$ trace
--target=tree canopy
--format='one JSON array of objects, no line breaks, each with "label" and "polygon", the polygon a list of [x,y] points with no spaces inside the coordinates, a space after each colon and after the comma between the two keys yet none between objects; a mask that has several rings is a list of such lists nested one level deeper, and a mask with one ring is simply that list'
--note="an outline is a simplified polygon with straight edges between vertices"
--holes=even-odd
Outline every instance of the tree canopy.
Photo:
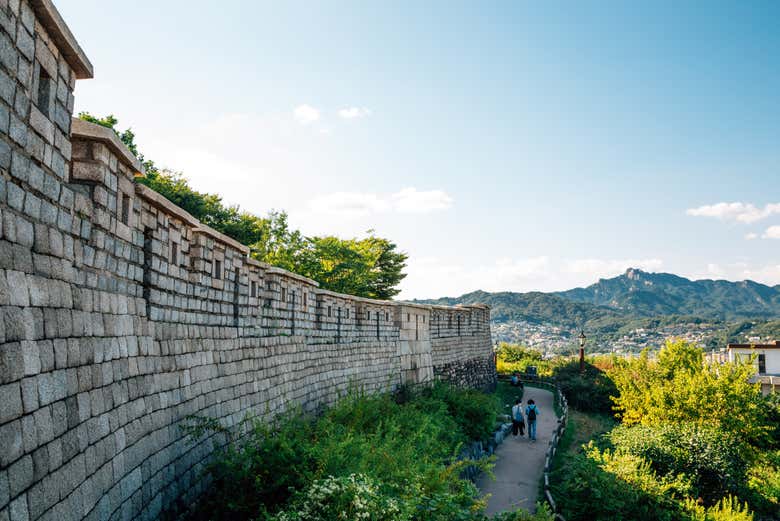
[{"label": "tree canopy", "polygon": [[264,218],[242,210],[238,206],[225,204],[220,195],[196,191],[182,173],[158,168],[154,162],[141,154],[135,142],[135,135],[130,128],[120,132],[117,128],[118,120],[113,114],[99,118],[82,111],[79,118],[112,129],[120,139],[139,159],[145,167],[146,174],[136,180],[156,191],[207,225],[249,247],[254,258],[305,276],[318,282],[325,289],[369,298],[390,299],[399,293],[398,285],[405,276],[403,272],[408,257],[390,240],[376,236],[372,229],[367,232],[366,237],[346,239],[333,236],[309,237],[290,227],[287,212],[271,210]]},{"label": "tree canopy", "polygon": [[756,445],[766,442],[772,434],[771,409],[763,398],[757,385],[750,383],[750,379],[755,373],[755,367],[748,361],[719,365],[704,363],[701,349],[687,342],[670,340],[659,352],[657,361],[650,359],[648,350],[643,351],[640,357],[626,361],[616,366],[610,373],[619,394],[613,398],[619,415],[625,425],[657,425],[668,422],[687,421],[718,425],[724,432],[733,433]]}]

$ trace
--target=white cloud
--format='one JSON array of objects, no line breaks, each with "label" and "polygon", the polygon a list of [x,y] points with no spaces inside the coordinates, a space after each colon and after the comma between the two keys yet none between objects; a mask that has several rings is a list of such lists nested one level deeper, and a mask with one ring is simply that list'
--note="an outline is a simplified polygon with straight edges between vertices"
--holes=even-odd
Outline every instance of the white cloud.
[{"label": "white cloud", "polygon": [[575,273],[581,275],[589,275],[597,279],[602,278],[613,277],[624,272],[629,268],[637,268],[647,271],[657,271],[661,269],[664,263],[661,259],[618,259],[614,260],[596,259],[579,259],[566,262],[566,270],[570,273]]},{"label": "white cloud", "polygon": [[398,192],[388,195],[372,193],[350,192],[337,192],[317,197],[310,201],[309,207],[314,213],[333,214],[348,216],[363,216],[376,213],[390,212],[403,213],[429,213],[450,208],[454,200],[445,192],[441,190],[419,191],[415,188],[404,188]]},{"label": "white cloud", "polygon": [[780,225],[776,225],[768,227],[762,236],[762,238],[767,239],[780,239]]},{"label": "white cloud", "polygon": [[758,238],[758,234],[756,233],[750,232],[745,235],[745,239],[748,240],[754,240]]},{"label": "white cloud", "polygon": [[[664,262],[660,259],[566,259],[543,256],[513,259],[503,258],[488,264],[467,265],[438,258],[416,258],[412,256],[408,261],[407,276],[401,283],[400,299],[453,297],[477,290],[492,292],[510,291],[515,292],[541,291],[548,292],[559,291],[591,285],[601,278],[609,278],[620,275],[629,267],[635,267],[650,271],[663,271]],[[690,279],[721,279],[733,281],[751,280],[772,286],[780,284],[780,264],[756,264],[741,261],[719,264],[710,262],[703,270],[692,272],[676,269],[667,270]]]},{"label": "white cloud", "polygon": [[340,118],[349,120],[363,118],[368,117],[373,113],[370,109],[363,107],[349,107],[337,111]]},{"label": "white cloud", "polygon": [[554,276],[551,259],[545,256],[516,259],[501,258],[489,265],[467,266],[455,263],[451,263],[437,257],[411,258],[408,263],[407,276],[402,282],[400,298],[435,298],[445,296],[456,296],[480,289],[493,292],[502,291],[526,291],[540,289],[540,285]]},{"label": "white cloud", "polygon": [[580,259],[568,261],[565,266],[566,271],[573,274],[582,275],[586,275],[592,278],[595,283],[595,279],[613,277],[621,274],[629,268],[636,268],[651,272],[658,271],[662,268],[664,262],[660,259],[653,258],[649,259]]},{"label": "white cloud", "polygon": [[401,285],[401,298],[433,298],[445,296],[456,296],[480,289],[491,292],[510,291],[520,292],[535,291],[557,291],[590,285],[600,278],[613,277],[624,273],[629,266],[651,271],[660,270],[664,262],[659,259],[557,259],[544,256],[523,258],[499,258],[492,263],[469,266],[449,262],[436,258],[410,258],[406,277]]},{"label": "white cloud", "polygon": [[750,280],[768,285],[775,285],[780,284],[780,264],[754,265],[744,262],[734,262],[723,264],[708,264],[705,272],[700,272],[681,275],[693,279],[710,278],[734,281]]},{"label": "white cloud", "polygon": [[307,104],[303,104],[295,108],[293,111],[294,118],[300,123],[304,125],[308,125],[317,121],[320,119],[320,111],[314,107]]},{"label": "white cloud", "polygon": [[441,190],[419,191],[413,187],[409,187],[401,190],[391,196],[394,208],[400,213],[429,213],[435,211],[448,209],[453,205],[453,199],[447,193]]},{"label": "white cloud", "polygon": [[761,208],[749,203],[737,202],[720,202],[712,205],[705,205],[695,208],[687,209],[686,214],[691,216],[715,218],[726,221],[733,221],[748,224],[767,218],[775,214],[780,214],[780,203],[776,203],[768,204]]},{"label": "white cloud", "polygon": [[370,193],[346,192],[337,192],[331,194],[320,196],[312,200],[310,204],[311,211],[329,214],[336,214],[348,216],[362,216],[387,211],[391,208],[390,203],[376,194]]}]

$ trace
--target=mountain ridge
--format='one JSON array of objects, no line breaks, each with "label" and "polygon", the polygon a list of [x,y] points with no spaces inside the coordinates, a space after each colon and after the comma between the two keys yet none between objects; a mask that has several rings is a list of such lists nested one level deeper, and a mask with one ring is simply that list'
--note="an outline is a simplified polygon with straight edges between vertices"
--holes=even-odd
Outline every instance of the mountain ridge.
[{"label": "mountain ridge", "polygon": [[620,275],[612,278],[603,278],[588,286],[559,292],[489,292],[478,290],[455,297],[415,300],[422,303],[451,305],[484,303],[491,305],[493,322],[524,321],[531,323],[552,325],[572,330],[584,328],[604,333],[616,333],[630,327],[651,327],[659,324],[740,321],[755,319],[768,320],[780,318],[780,285],[774,287],[748,280],[736,282],[708,279],[694,280],[668,273],[651,273],[635,268],[630,268]]},{"label": "mountain ridge", "polygon": [[491,306],[491,320],[496,338],[516,342],[528,342],[565,352],[577,343],[575,337],[581,329],[587,332],[589,341],[602,348],[635,351],[647,346],[658,346],[669,336],[685,336],[709,348],[719,348],[732,341],[745,341],[751,338],[780,338],[780,285],[770,286],[748,280],[735,282],[709,279],[694,280],[668,273],[651,273],[635,268],[630,268],[620,275],[612,278],[603,278],[588,286],[557,292],[489,292],[478,290],[455,297],[420,300],[414,302],[451,305],[483,303]]},{"label": "mountain ridge", "polygon": [[665,315],[691,315],[717,319],[770,318],[780,317],[780,286],[770,286],[750,280],[730,281],[719,279],[705,279],[693,280],[670,273],[653,273],[630,267],[621,275],[607,279],[601,279],[587,287],[552,293],[571,301],[599,305],[645,317]]}]

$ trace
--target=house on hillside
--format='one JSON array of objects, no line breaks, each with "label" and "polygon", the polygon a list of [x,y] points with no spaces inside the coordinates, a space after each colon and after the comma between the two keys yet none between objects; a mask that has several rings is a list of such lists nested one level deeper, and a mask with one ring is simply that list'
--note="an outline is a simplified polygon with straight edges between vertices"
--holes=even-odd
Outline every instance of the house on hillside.
[{"label": "house on hillside", "polygon": [[757,367],[757,374],[754,381],[761,383],[761,389],[764,394],[771,392],[780,392],[780,341],[776,340],[772,343],[760,344],[727,344],[728,361],[733,361],[749,357],[754,356],[754,363]]}]

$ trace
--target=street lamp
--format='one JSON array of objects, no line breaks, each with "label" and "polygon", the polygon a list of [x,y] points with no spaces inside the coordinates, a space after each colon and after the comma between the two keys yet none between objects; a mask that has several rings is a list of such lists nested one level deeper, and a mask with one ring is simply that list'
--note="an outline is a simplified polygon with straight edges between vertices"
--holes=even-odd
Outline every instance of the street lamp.
[{"label": "street lamp", "polygon": [[579,335],[580,349],[579,353],[580,367],[580,372],[584,374],[584,349],[586,338],[583,330]]}]

